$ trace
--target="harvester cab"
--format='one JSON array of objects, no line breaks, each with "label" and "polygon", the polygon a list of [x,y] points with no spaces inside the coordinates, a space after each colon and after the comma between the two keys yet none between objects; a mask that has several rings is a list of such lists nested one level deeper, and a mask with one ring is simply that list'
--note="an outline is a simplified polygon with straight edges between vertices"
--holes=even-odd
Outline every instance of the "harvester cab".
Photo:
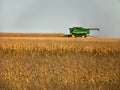
[{"label": "harvester cab", "polygon": [[74,28],[69,28],[71,38],[72,37],[79,37],[86,38],[90,32],[90,30],[95,30],[99,31],[99,28],[90,28],[76,27],[72,27]]}]

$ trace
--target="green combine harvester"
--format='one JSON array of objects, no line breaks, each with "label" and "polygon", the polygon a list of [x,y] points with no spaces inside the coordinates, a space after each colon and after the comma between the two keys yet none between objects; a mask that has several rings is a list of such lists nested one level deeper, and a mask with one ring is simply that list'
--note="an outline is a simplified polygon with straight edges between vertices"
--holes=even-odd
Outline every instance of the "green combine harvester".
[{"label": "green combine harvester", "polygon": [[99,32],[99,28],[90,28],[76,27],[72,27],[74,28],[69,28],[70,32],[70,35],[67,35],[67,37],[79,37],[86,38],[90,32],[90,30],[98,30]]}]

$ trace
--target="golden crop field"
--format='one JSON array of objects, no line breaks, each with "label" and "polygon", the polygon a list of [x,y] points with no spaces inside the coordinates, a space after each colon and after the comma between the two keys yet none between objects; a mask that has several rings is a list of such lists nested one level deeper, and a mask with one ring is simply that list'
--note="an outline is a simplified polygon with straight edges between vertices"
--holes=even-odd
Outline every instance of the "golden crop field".
[{"label": "golden crop field", "polygon": [[5,32],[0,32],[0,37],[63,37],[65,35],[62,33],[5,33],[7,32],[3,33]]},{"label": "golden crop field", "polygon": [[75,38],[55,37],[0,37],[0,90],[120,90],[120,39],[98,38]]}]

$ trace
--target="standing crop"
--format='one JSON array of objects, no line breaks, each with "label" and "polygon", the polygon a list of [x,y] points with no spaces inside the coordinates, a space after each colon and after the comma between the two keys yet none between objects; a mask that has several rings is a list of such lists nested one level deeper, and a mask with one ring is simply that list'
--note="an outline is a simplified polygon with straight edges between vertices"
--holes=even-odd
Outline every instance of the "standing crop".
[{"label": "standing crop", "polygon": [[75,38],[50,37],[28,37],[8,37],[0,37],[0,89],[5,90],[17,90],[21,89],[32,90],[82,90],[119,90],[120,88],[119,84],[120,80],[120,39],[107,39],[101,38],[103,39],[89,38],[85,39]]}]

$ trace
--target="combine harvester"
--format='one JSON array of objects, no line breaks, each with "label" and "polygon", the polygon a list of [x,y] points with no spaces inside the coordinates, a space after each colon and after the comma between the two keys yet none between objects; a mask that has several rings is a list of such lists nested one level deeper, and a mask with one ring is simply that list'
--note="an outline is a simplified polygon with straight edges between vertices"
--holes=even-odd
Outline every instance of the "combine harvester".
[{"label": "combine harvester", "polygon": [[99,28],[90,28],[76,27],[72,27],[74,28],[69,28],[70,34],[71,35],[65,35],[65,37],[74,37],[72,38],[76,37],[79,37],[86,38],[90,32],[90,30],[98,30],[99,32]]}]

